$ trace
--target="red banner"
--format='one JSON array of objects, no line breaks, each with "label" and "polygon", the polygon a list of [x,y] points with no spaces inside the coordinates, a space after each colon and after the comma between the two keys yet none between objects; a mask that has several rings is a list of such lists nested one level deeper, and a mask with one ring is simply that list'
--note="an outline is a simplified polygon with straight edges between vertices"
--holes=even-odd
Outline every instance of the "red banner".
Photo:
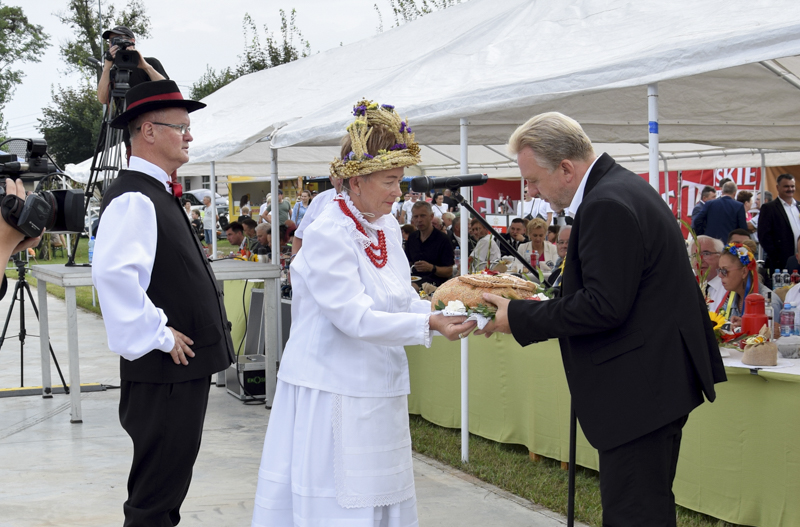
[{"label": "red banner", "polygon": [[511,207],[511,212],[516,213],[517,206],[521,198],[520,190],[521,188],[519,180],[508,180],[490,179],[487,183],[480,186],[472,187],[473,193],[472,205],[482,215],[498,213],[498,206],[505,198]]}]

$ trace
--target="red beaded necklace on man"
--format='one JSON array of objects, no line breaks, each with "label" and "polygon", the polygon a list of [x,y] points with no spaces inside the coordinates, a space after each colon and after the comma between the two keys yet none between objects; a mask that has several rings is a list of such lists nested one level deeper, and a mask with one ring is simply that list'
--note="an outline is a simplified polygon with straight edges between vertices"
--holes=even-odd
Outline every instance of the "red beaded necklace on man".
[{"label": "red beaded necklace on man", "polygon": [[[378,245],[371,243],[369,247],[365,247],[365,253],[376,268],[381,268],[385,266],[388,260],[388,254],[385,241],[385,236],[383,230],[378,230]],[[344,199],[338,199],[339,207],[345,215],[352,219],[360,233],[369,238],[364,228],[350,210]]]}]

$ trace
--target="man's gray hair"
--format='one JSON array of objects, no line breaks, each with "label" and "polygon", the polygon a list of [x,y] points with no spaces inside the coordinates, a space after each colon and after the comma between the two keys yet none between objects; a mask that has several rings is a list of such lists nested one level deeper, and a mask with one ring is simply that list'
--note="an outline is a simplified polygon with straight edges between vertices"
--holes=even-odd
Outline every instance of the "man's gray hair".
[{"label": "man's gray hair", "polygon": [[261,234],[267,232],[271,231],[271,224],[266,222],[265,222],[258,224],[255,229],[257,233]]},{"label": "man's gray hair", "polygon": [[[706,235],[697,235],[698,244],[704,241],[709,241],[713,243],[714,251],[721,254],[724,248],[724,244],[723,241]],[[694,246],[693,241],[690,245],[690,250],[693,254],[694,250]]]},{"label": "man's gray hair", "polygon": [[550,172],[554,171],[563,160],[582,161],[587,161],[593,157],[594,151],[590,140],[578,122],[567,116],[557,112],[548,112],[533,117],[519,127],[509,138],[508,149],[512,154],[517,154],[525,147],[531,148],[537,164]]},{"label": "man's gray hair", "polygon": [[724,183],[721,189],[721,193],[725,195],[735,196],[737,192],[737,188],[736,184],[732,181],[727,181],[729,182]]},{"label": "man's gray hair", "polygon": [[428,213],[433,214],[431,204],[426,201],[422,200],[417,200],[412,207],[412,213],[414,209],[425,208]]}]

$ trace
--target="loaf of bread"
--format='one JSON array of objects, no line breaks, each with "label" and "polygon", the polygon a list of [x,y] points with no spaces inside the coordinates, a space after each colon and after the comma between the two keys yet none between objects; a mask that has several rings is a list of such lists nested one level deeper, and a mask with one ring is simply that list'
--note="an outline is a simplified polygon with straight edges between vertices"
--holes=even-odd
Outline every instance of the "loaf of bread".
[{"label": "loaf of bread", "polygon": [[481,304],[487,304],[481,295],[486,292],[514,300],[529,298],[537,292],[537,286],[532,282],[508,274],[486,275],[478,275],[470,275],[458,276],[449,280],[437,288],[433,295],[431,303],[433,311],[440,301],[446,306],[450,301],[459,300],[468,308],[474,308]]}]

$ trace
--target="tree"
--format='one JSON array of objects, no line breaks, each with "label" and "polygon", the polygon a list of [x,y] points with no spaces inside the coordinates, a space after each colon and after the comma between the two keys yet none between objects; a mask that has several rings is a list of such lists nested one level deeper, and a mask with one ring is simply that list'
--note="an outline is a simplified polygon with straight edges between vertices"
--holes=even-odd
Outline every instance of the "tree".
[{"label": "tree", "polygon": [[150,36],[150,19],[146,14],[144,6],[141,0],[128,0],[125,8],[118,14],[117,8],[110,3],[102,14],[102,25],[98,17],[96,0],[69,0],[66,11],[54,14],[62,23],[74,29],[75,37],[60,46],[60,52],[67,66],[66,72],[80,71],[94,76],[98,81],[100,77],[100,71],[88,59],[93,58],[102,62],[102,55],[104,51],[101,46],[101,35],[104,30],[120,24],[131,29],[138,39]]},{"label": "tree", "polygon": [[[398,27],[403,24],[417,19],[418,18],[436,11],[445,9],[461,3],[462,0],[420,0],[419,3],[415,0],[387,0],[395,21],[394,27]],[[381,12],[377,4],[374,4],[374,8],[377,13],[379,20],[379,24],[377,30],[379,33],[383,31],[383,21]]]},{"label": "tree", "polygon": [[198,100],[207,96],[241,76],[291,62],[310,54],[310,45],[296,25],[296,12],[293,8],[288,17],[283,9],[279,9],[281,24],[281,41],[277,40],[272,32],[264,25],[265,42],[262,46],[256,24],[247,12],[243,20],[243,30],[245,38],[244,54],[239,56],[240,61],[236,68],[227,67],[218,72],[209,66],[204,74],[192,87],[191,98]]},{"label": "tree", "polygon": [[6,104],[10,101],[15,89],[22,81],[25,71],[11,68],[17,63],[38,62],[43,51],[49,45],[48,36],[40,25],[31,24],[20,7],[4,6],[0,0],[0,136],[4,136],[5,124],[2,111]]},{"label": "tree", "polygon": [[42,110],[43,118],[38,119],[39,123],[37,128],[43,135],[48,145],[48,151],[62,167],[68,163],[78,163],[93,156],[102,121],[102,106],[97,100],[95,86],[87,79],[77,88],[59,86],[51,90],[53,100],[52,105]]}]

